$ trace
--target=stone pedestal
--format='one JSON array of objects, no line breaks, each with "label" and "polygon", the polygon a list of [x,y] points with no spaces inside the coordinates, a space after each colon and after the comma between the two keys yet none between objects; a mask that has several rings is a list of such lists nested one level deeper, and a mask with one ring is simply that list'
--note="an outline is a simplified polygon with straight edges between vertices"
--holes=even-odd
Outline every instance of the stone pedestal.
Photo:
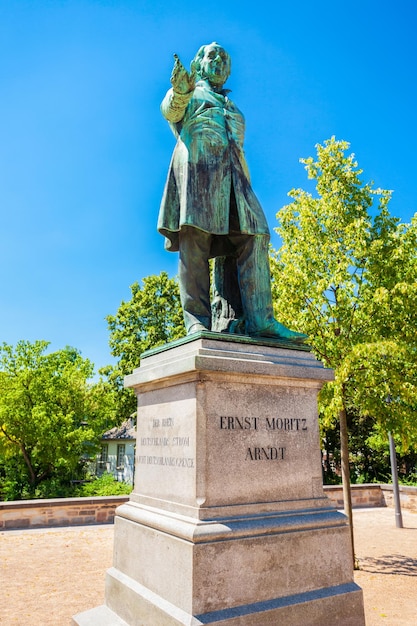
[{"label": "stone pedestal", "polygon": [[360,626],[364,624],[362,590],[354,583],[349,530],[345,516],[338,512],[323,494],[317,411],[317,394],[324,382],[332,379],[332,371],[324,369],[310,352],[211,333],[201,333],[144,355],[139,368],[126,378],[126,386],[135,388],[138,398],[136,470],[135,487],[129,502],[116,510],[114,562],[106,577],[106,605],[76,616],[72,623],[81,626],[195,626],[205,624],[228,626],[321,626],[332,623],[341,626]]}]

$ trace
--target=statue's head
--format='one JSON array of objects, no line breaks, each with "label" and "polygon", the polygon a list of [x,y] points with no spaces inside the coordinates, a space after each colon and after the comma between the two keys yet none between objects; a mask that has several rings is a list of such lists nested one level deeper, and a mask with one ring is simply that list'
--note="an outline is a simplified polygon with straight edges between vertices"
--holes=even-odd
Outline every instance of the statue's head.
[{"label": "statue's head", "polygon": [[222,46],[215,42],[210,43],[212,44],[203,45],[198,51],[192,62],[197,74],[201,78],[206,78],[213,86],[218,88],[223,86],[231,72],[231,59],[229,55]]}]

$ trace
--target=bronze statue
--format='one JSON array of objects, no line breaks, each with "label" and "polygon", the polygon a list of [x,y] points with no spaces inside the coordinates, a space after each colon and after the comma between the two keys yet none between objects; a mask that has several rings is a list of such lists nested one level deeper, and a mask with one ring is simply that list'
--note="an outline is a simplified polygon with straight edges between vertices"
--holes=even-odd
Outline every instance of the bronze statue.
[{"label": "bronze statue", "polygon": [[[269,231],[265,215],[252,189],[243,149],[245,124],[243,115],[229,97],[229,90],[222,89],[231,71],[231,56],[218,44],[214,42],[200,48],[192,62],[190,73],[186,70],[176,55],[171,78],[172,87],[167,93],[161,105],[161,111],[170,124],[177,141],[172,158],[159,214],[158,230],[166,239],[165,247],[171,251],[179,251],[179,273],[180,291],[185,323],[188,334],[203,330],[211,330],[303,342],[305,335],[291,331],[274,319],[271,293],[268,251]],[[214,298],[211,304],[209,258],[214,258]]]}]

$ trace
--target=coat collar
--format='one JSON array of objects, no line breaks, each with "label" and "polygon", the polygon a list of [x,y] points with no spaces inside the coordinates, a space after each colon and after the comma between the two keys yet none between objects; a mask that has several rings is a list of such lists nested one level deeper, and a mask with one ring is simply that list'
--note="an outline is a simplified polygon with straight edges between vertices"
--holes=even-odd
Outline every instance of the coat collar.
[{"label": "coat collar", "polygon": [[203,87],[216,94],[223,95],[221,96],[226,96],[232,91],[229,89],[225,89],[217,90],[211,85],[207,79],[199,79],[201,80],[197,81],[196,86],[198,86]]}]

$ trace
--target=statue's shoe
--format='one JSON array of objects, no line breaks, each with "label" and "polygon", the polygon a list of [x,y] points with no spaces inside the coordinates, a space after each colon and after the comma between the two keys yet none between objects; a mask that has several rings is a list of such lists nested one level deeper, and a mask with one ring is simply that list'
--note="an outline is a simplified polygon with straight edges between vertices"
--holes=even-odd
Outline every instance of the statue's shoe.
[{"label": "statue's shoe", "polygon": [[249,334],[253,337],[258,337],[279,339],[283,339],[297,343],[303,343],[309,338],[306,334],[290,330],[276,320],[273,320],[268,326],[264,328],[251,333]]}]

